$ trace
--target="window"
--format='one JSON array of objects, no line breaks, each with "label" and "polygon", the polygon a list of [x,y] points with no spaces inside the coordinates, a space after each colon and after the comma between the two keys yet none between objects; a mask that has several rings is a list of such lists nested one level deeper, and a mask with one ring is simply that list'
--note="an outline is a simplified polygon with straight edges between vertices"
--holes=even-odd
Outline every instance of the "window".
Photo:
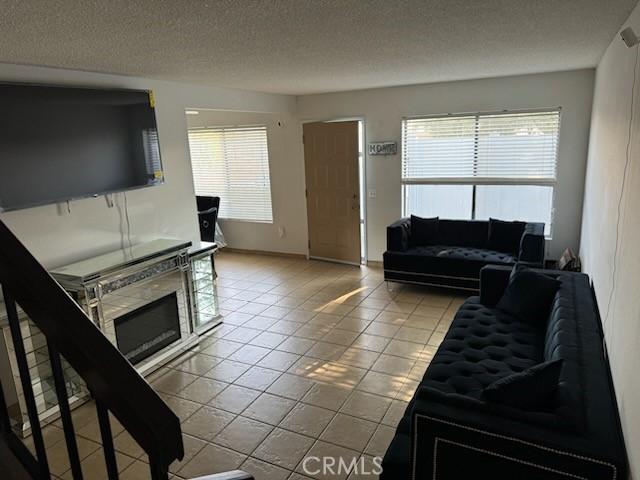
[{"label": "window", "polygon": [[436,216],[458,219],[487,219],[491,217],[502,219],[545,222],[545,234],[550,235],[553,209],[553,193],[556,182],[557,150],[560,119],[560,110],[457,115],[403,119],[402,179],[404,215]]},{"label": "window", "polygon": [[188,132],[196,195],[221,197],[219,217],[229,219],[269,223],[273,222],[267,140],[267,130],[265,126],[249,126],[241,127],[203,128],[192,129]]}]

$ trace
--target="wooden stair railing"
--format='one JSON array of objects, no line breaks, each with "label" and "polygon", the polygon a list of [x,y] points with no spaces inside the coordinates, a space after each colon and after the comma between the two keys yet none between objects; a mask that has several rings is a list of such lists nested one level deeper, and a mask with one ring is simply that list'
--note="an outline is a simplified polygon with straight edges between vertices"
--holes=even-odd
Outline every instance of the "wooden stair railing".
[{"label": "wooden stair railing", "polygon": [[[0,279],[19,372],[33,438],[35,456],[13,432],[3,390],[0,383],[0,433],[9,448],[34,479],[51,479],[49,465],[24,347],[17,307],[21,308],[46,338],[51,366],[73,480],[83,479],[73,423],[61,361],[61,355],[85,382],[95,401],[107,471],[109,480],[118,480],[118,471],[109,416],[109,411],[148,455],[152,480],[167,480],[170,463],[183,458],[184,452],[179,418],[174,413],[117,349],[98,329],[84,312],[0,220]],[[224,473],[224,478],[251,479],[250,475],[238,471]]]}]

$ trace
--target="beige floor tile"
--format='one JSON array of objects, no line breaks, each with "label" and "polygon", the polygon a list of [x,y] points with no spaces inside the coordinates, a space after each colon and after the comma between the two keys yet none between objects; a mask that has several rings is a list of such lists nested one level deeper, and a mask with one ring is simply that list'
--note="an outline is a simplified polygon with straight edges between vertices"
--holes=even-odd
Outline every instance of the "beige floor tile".
[{"label": "beige floor tile", "polygon": [[[184,458],[180,461],[175,461],[170,465],[169,470],[172,473],[176,473],[198,453],[208,444],[204,441],[198,438],[183,434]],[[146,460],[147,458],[146,456],[141,459]]]},{"label": "beige floor tile", "polygon": [[244,410],[243,415],[250,418],[274,425],[277,425],[295,405],[295,401],[263,392],[249,407]]},{"label": "beige floor tile", "polygon": [[322,338],[321,342],[327,342],[347,346],[351,345],[359,335],[359,333],[351,331],[334,328]]},{"label": "beige floor tile", "polygon": [[438,324],[440,320],[438,318],[422,316],[413,314],[409,316],[409,317],[403,325],[403,326],[413,328],[419,328],[427,330],[434,330]]},{"label": "beige floor tile", "polygon": [[273,429],[274,427],[265,423],[244,417],[238,416],[217,435],[212,442],[245,454],[251,454]]},{"label": "beige floor tile", "polygon": [[313,444],[314,440],[308,437],[291,432],[280,428],[276,428],[253,453],[252,456],[269,463],[291,470],[293,470]]},{"label": "beige floor tile", "polygon": [[345,351],[346,351],[346,347],[333,343],[329,343],[322,341],[315,344],[310,350],[306,352],[306,356],[330,361],[334,361],[340,358]]},{"label": "beige floor tile", "polygon": [[394,376],[376,372],[370,371],[366,375],[356,388],[366,392],[385,396],[394,399],[402,387],[405,379],[405,377],[399,376]]},{"label": "beige floor tile", "polygon": [[397,333],[400,328],[400,326],[382,322],[377,322],[373,321],[365,330],[363,334],[380,336],[384,337],[391,338]]},{"label": "beige floor tile", "polygon": [[151,480],[150,469],[148,464],[140,460],[136,460],[124,470],[120,475],[120,480]]},{"label": "beige floor tile", "polygon": [[177,393],[176,395],[187,400],[203,404],[207,403],[228,386],[228,383],[203,377],[199,377],[184,389]]},{"label": "beige floor tile", "polygon": [[[102,448],[100,448],[85,458],[81,462],[81,467],[84,478],[95,480],[108,480],[108,475],[106,467],[105,458]],[[135,459],[117,452],[116,453],[116,463],[118,468],[118,472],[122,472],[135,461]],[[71,470],[69,470],[59,477],[63,480],[72,480],[73,476]]]},{"label": "beige floor tile", "polygon": [[222,359],[201,353],[191,353],[179,358],[179,361],[175,362],[171,365],[173,369],[197,375],[202,375],[219,363]]},{"label": "beige floor tile", "polygon": [[288,370],[300,357],[299,355],[287,352],[277,350],[273,350],[258,363],[259,366],[283,372]]},{"label": "beige floor tile", "polygon": [[287,415],[280,423],[279,427],[314,438],[318,437],[329,423],[334,416],[336,412],[319,407],[302,403],[298,403]]},{"label": "beige floor tile", "polygon": [[288,479],[291,472],[290,471],[252,457],[250,457],[241,465],[240,469],[252,475],[255,480],[284,480]]},{"label": "beige floor tile", "polygon": [[250,368],[250,365],[239,362],[226,359],[205,374],[206,377],[225,382],[232,383]]},{"label": "beige floor tile", "polygon": [[288,314],[292,310],[289,308],[272,305],[261,313],[262,316],[276,318],[281,319]]},{"label": "beige floor tile", "polygon": [[433,333],[429,339],[428,343],[429,345],[438,347],[444,338],[446,334],[446,332],[437,332],[437,331]]},{"label": "beige floor tile", "polygon": [[257,337],[263,331],[253,328],[239,327],[224,336],[225,340],[230,340],[234,342],[247,343]]},{"label": "beige floor tile", "polygon": [[296,309],[289,312],[282,320],[286,320],[301,323],[306,323],[318,314],[318,312],[311,310],[304,310]]},{"label": "beige floor tile", "polygon": [[184,421],[199,409],[201,406],[200,404],[174,396],[168,395],[162,395],[163,399],[171,409],[179,418],[181,422]]},{"label": "beige floor tile", "polygon": [[[49,463],[50,471],[53,475],[60,476],[70,469],[66,444],[66,441],[59,441],[49,448],[47,448],[47,458]],[[77,437],[77,446],[80,459],[83,460],[93,453],[100,449],[102,452],[100,444],[81,437]]]},{"label": "beige floor tile", "polygon": [[332,420],[320,437],[321,440],[338,445],[360,452],[364,450],[376,429],[377,424],[372,422],[340,413],[338,413]]},{"label": "beige floor tile", "polygon": [[394,339],[409,341],[417,343],[426,344],[428,340],[432,333],[432,330],[427,330],[420,328],[418,328],[403,326],[398,331],[394,337]]},{"label": "beige floor tile", "polygon": [[338,303],[329,303],[322,309],[322,313],[338,315],[342,316],[346,315],[353,310],[354,307],[350,305],[346,305]]},{"label": "beige floor tile", "polygon": [[[421,381],[425,374],[427,367],[428,369],[429,362],[420,360],[416,362],[407,376],[409,380]],[[423,354],[424,357],[424,351]]]},{"label": "beige floor tile", "polygon": [[[256,303],[252,301],[238,309],[239,312],[254,315],[258,315],[269,307],[268,306],[260,303]],[[254,292],[252,300],[262,295],[262,294]],[[244,327],[255,328],[250,325],[249,326],[247,321],[243,325]]]},{"label": "beige floor tile", "polygon": [[379,357],[375,363],[370,369],[374,371],[394,375],[407,376],[410,372],[415,363],[415,359],[400,357],[383,353]]},{"label": "beige floor tile", "polygon": [[[225,315],[224,320],[227,323],[232,325],[241,326],[253,317],[251,314],[244,313],[236,311],[233,311],[232,313]],[[233,300],[229,300],[223,304],[221,301],[221,308],[227,308],[231,310],[236,310],[245,305],[249,302],[243,301]]]},{"label": "beige floor tile", "polygon": [[208,346],[201,351],[206,354],[221,358],[226,358],[237,350],[243,346],[244,344],[224,339],[220,339]]},{"label": "beige floor tile", "polygon": [[208,444],[177,472],[182,478],[192,478],[224,472],[237,469],[243,463],[247,457],[244,455],[226,448],[213,444]]},{"label": "beige floor tile", "polygon": [[378,480],[379,476],[382,471],[381,465],[382,459],[381,457],[375,457],[368,455],[362,455],[353,471],[349,474],[348,480]]},{"label": "beige floor tile", "polygon": [[386,311],[405,314],[410,314],[414,311],[418,304],[399,301],[394,299],[385,306],[384,310]]},{"label": "beige floor tile", "polygon": [[326,334],[330,332],[332,327],[322,325],[318,324],[307,324],[297,329],[294,336],[314,340],[321,340]]},{"label": "beige floor tile", "polygon": [[[254,329],[262,330],[262,331],[266,330],[271,326],[279,320],[268,317],[264,317],[257,315],[251,319],[246,322],[243,326]],[[265,308],[267,306],[261,305]]]},{"label": "beige floor tile", "polygon": [[354,332],[361,333],[367,328],[371,321],[357,318],[345,317],[336,325],[336,329],[337,328]]},{"label": "beige floor tile", "polygon": [[273,394],[295,400],[300,400],[315,383],[311,380],[300,376],[287,373],[283,373],[267,390],[267,392]]},{"label": "beige floor tile", "polygon": [[299,329],[304,325],[303,323],[286,320],[279,320],[266,330],[276,333],[287,335],[291,335]]},{"label": "beige floor tile", "polygon": [[377,423],[381,421],[389,408],[392,402],[390,398],[357,390],[355,390],[342,407],[340,411],[343,413]]},{"label": "beige floor tile", "polygon": [[260,395],[260,391],[237,385],[231,385],[208,403],[212,406],[233,413],[240,413],[256,399]]},{"label": "beige floor tile", "polygon": [[277,347],[281,343],[288,338],[288,336],[272,332],[264,332],[259,335],[249,342],[252,345],[256,345],[260,347],[263,347],[272,349]]},{"label": "beige floor tile", "polygon": [[204,406],[190,417],[186,421],[182,423],[182,429],[183,433],[205,440],[210,440],[214,437],[228,424],[235,418],[235,414],[216,408]]},{"label": "beige floor tile", "polygon": [[391,338],[384,337],[380,336],[363,333],[355,340],[352,346],[360,348],[377,352],[383,352],[386,347],[391,340]]},{"label": "beige floor tile", "polygon": [[277,350],[283,351],[300,355],[304,355],[316,342],[315,340],[291,336],[278,345]]},{"label": "beige floor tile", "polygon": [[236,361],[252,365],[257,363],[265,356],[270,353],[271,349],[258,346],[254,345],[246,345],[241,348],[227,358],[232,361]]},{"label": "beige floor tile", "polygon": [[377,352],[354,347],[349,347],[336,362],[365,369],[369,369],[376,361],[380,354]]},{"label": "beige floor tile", "polygon": [[175,370],[171,370],[153,382],[152,387],[157,391],[170,394],[175,394],[182,390],[198,378],[198,376],[188,373]]},{"label": "beige floor tile", "polygon": [[143,449],[127,431],[123,431],[114,438],[114,448],[119,452],[133,458],[139,458],[146,454]]},{"label": "beige floor tile", "polygon": [[385,354],[403,357],[411,359],[415,361],[421,359],[421,355],[424,348],[424,344],[417,343],[400,340],[391,340],[384,351]]},{"label": "beige floor tile", "polygon": [[445,311],[444,307],[433,306],[422,303],[412,312],[416,315],[426,316],[428,317],[441,318]]},{"label": "beige floor tile", "polygon": [[378,456],[383,457],[395,434],[395,428],[383,425],[379,425],[364,451],[364,453],[374,456]]},{"label": "beige floor tile", "polygon": [[[321,441],[317,441],[300,462],[296,468],[296,472],[318,480],[341,480],[346,479],[351,470],[344,471],[338,468],[340,464],[349,466],[356,461],[361,456],[358,452],[347,448]],[[323,471],[321,463],[316,459],[331,458],[335,459],[336,466],[331,470],[327,470]]]},{"label": "beige floor tile", "polygon": [[344,403],[352,390],[331,385],[323,384],[314,384],[303,398],[302,402],[335,411],[338,411]]},{"label": "beige floor tile", "polygon": [[408,317],[408,314],[401,313],[397,312],[386,311],[382,311],[373,321],[375,322],[386,323],[398,326],[402,326],[406,321]]},{"label": "beige floor tile", "polygon": [[405,381],[400,389],[396,399],[409,402],[413,397],[417,388],[419,387],[419,382],[407,379]]},{"label": "beige floor tile", "polygon": [[278,371],[257,366],[253,366],[233,383],[237,385],[263,391],[267,389],[282,373]]}]

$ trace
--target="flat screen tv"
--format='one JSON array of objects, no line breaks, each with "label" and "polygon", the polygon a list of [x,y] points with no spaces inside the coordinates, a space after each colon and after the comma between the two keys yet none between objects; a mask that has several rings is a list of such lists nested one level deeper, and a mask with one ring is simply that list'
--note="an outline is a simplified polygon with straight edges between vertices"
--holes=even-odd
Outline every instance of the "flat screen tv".
[{"label": "flat screen tv", "polygon": [[0,211],[7,211],[156,185],[164,182],[159,148],[153,97],[150,91],[79,88],[22,84],[0,84]]}]

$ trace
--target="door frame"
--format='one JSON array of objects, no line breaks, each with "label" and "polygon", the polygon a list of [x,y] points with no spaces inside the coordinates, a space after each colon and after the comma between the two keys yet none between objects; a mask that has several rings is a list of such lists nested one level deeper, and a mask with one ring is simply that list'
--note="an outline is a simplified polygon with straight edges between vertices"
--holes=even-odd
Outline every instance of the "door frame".
[{"label": "door frame", "polygon": [[[368,261],[368,245],[367,198],[368,194],[367,185],[367,178],[366,123],[365,116],[350,116],[346,117],[333,117],[329,119],[305,119],[301,120],[301,128],[304,124],[321,122],[324,123],[332,123],[352,121],[357,121],[359,125],[358,129],[359,133],[358,144],[362,154],[359,157],[359,182],[360,190],[359,194],[360,200],[360,265],[367,265]],[[304,187],[306,192],[306,167],[303,148]],[[306,215],[307,227],[307,245],[309,245],[309,232],[308,215]],[[353,263],[330,259],[326,259],[336,263],[343,263],[353,265]],[[310,250],[308,246],[306,256],[310,260]],[[308,214],[305,201],[305,214]]]}]

